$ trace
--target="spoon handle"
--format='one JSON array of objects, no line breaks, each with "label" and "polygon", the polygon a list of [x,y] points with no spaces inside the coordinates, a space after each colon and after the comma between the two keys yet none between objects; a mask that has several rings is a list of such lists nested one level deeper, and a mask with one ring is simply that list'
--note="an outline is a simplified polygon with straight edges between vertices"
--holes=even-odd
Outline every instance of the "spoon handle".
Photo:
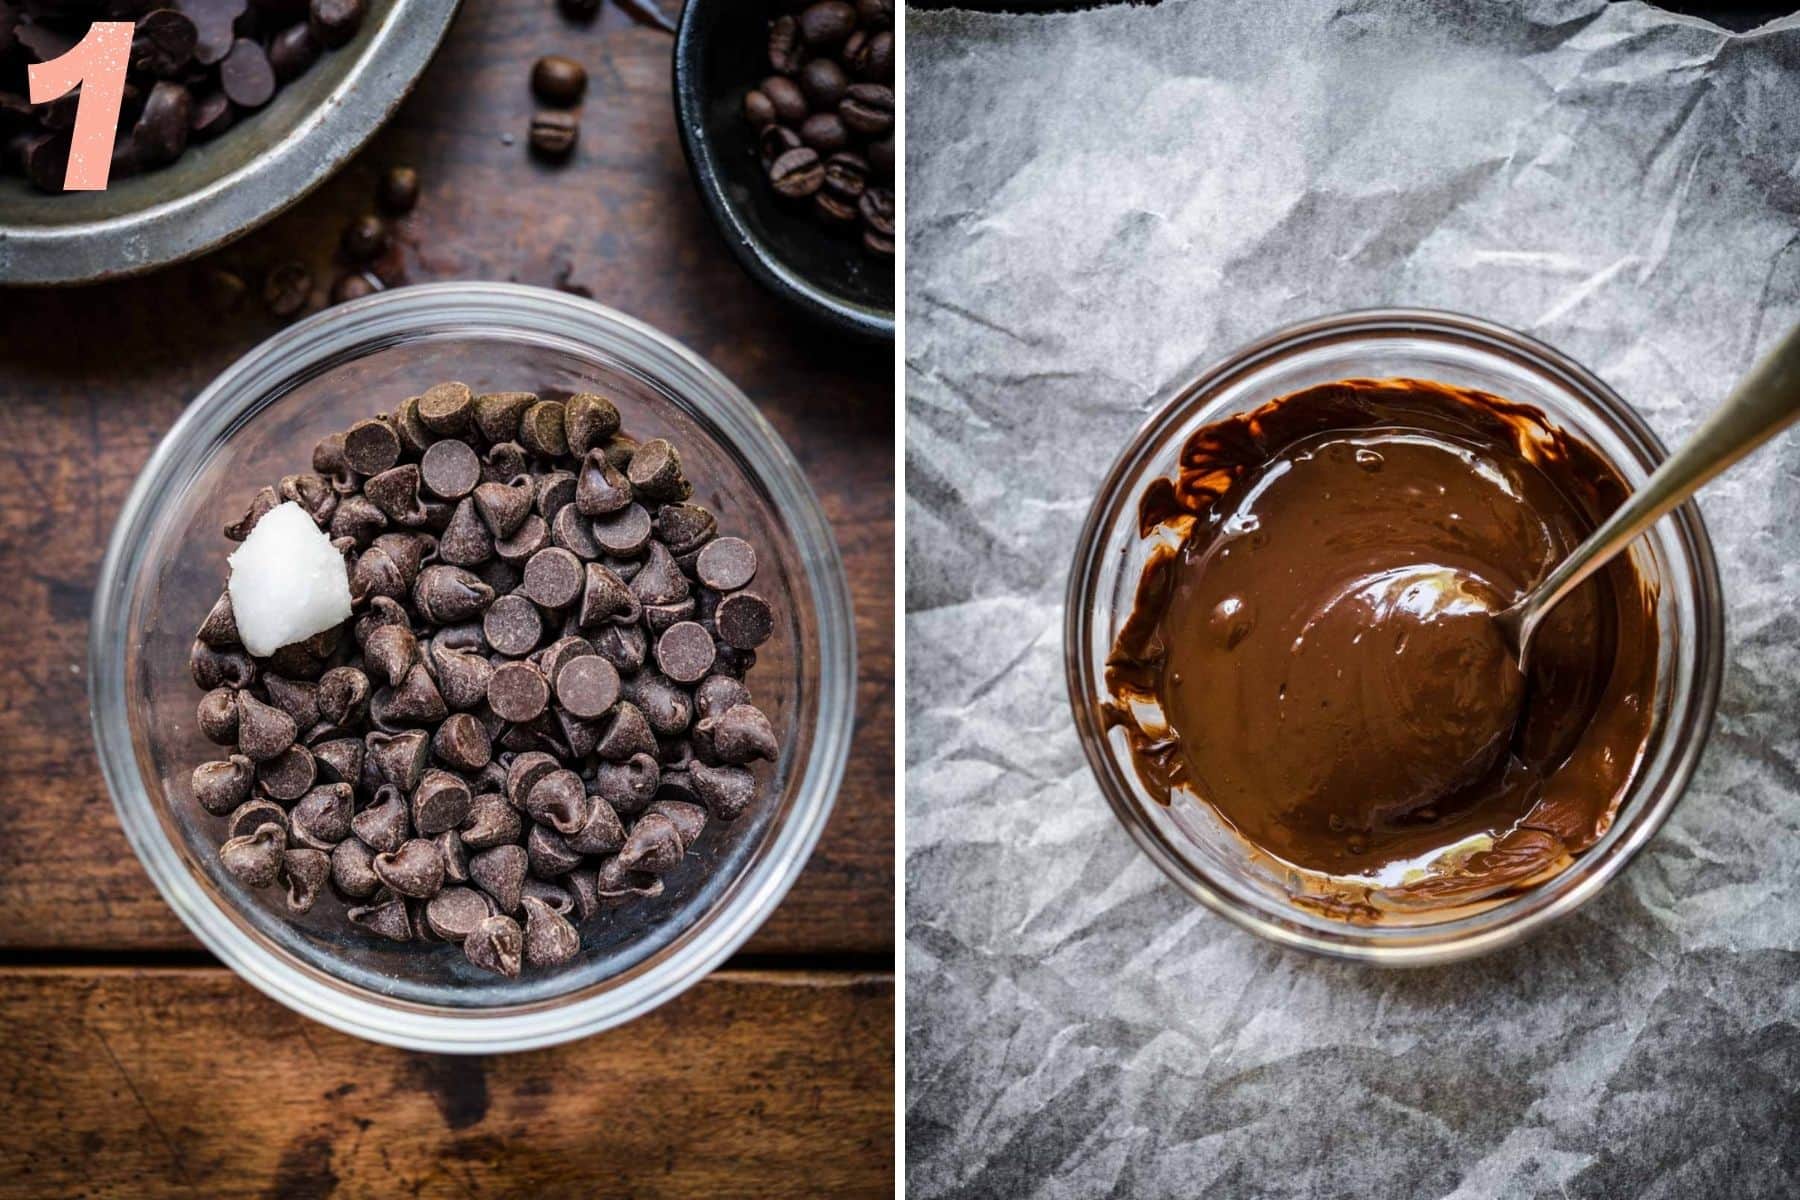
[{"label": "spoon handle", "polygon": [[1689,498],[1700,487],[1800,417],[1800,326],[1794,327],[1746,375],[1709,419],[1634,492],[1612,515],[1514,607],[1520,611],[1521,645],[1541,616],[1663,515]]}]

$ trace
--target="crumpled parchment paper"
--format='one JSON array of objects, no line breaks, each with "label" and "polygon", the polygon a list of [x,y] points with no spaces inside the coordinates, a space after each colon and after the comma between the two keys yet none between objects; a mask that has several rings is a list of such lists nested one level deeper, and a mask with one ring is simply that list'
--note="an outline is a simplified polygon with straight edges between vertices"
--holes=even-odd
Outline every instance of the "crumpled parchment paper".
[{"label": "crumpled parchment paper", "polygon": [[1729,658],[1719,715],[1701,771],[1669,824],[1605,895],[1521,947],[1452,967],[1398,973],[1335,963],[1264,944],[1186,900],[1134,848],[1098,796],[1073,732],[1063,684],[1061,599],[1075,538],[1100,476],[1160,392],[1249,339],[1307,315],[1390,302],[1463,309],[1532,332],[1600,373],[1674,443],[1800,312],[1800,17],[1743,36],[1642,5],[1587,1],[1467,4],[1257,0],[1035,16],[908,14],[907,1176],[913,1196],[1792,1197],[1800,1192],[1800,437],[1792,432],[1703,495],[1728,594]]}]

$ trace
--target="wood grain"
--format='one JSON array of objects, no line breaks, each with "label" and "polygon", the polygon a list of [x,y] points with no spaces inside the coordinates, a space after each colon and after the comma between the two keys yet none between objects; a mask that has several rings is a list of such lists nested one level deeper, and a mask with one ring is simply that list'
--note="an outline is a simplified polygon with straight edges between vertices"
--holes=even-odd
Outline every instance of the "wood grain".
[{"label": "wood grain", "polygon": [[[0,290],[0,573],[8,593],[0,628],[0,888],[0,949],[169,950],[195,946],[142,873],[117,827],[90,747],[85,690],[87,614],[107,532],[137,471],[178,412],[218,371],[279,326],[254,299],[223,313],[198,301],[207,273],[225,268],[257,287],[267,266],[299,258],[316,270],[322,302],[341,225],[371,205],[374,179],[390,163],[417,165],[425,188],[419,209],[400,229],[411,279],[486,278],[585,288],[602,301],[660,327],[710,359],[758,403],[804,466],[836,529],[855,597],[860,660],[859,727],[838,808],[812,863],[786,902],[747,950],[762,954],[891,955],[893,916],[893,425],[891,348],[845,345],[800,322],[744,276],[706,221],[681,160],[669,96],[671,38],[631,23],[611,6],[594,26],[567,25],[549,0],[489,0],[465,5],[445,47],[393,124],[345,171],[274,224],[210,258],[135,281],[62,291]],[[576,160],[559,170],[533,163],[525,151],[529,63],[546,52],[574,55],[588,65],[591,81]]]},{"label": "wood grain", "polygon": [[0,1010],[7,1014],[9,1044],[31,1052],[0,1055],[0,1084],[10,1101],[0,1132],[0,1198],[208,1196],[307,1200],[326,1196],[583,1197],[882,1197],[893,1195],[893,984],[892,977],[722,971],[655,1013],[614,1031],[552,1050],[492,1058],[450,1058],[386,1049],[332,1032],[260,996],[223,970],[15,969],[0,971]]}]

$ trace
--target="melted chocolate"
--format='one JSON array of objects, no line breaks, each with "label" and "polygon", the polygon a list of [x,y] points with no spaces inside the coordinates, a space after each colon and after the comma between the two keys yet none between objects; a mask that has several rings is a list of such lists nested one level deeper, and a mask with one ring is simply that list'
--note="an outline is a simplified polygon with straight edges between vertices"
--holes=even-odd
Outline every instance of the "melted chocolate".
[{"label": "melted chocolate", "polygon": [[1154,549],[1108,663],[1109,717],[1127,731],[1142,780],[1164,803],[1179,789],[1202,799],[1257,851],[1342,885],[1305,890],[1313,900],[1365,918],[1392,907],[1448,907],[1533,884],[1563,868],[1608,829],[1649,740],[1658,656],[1655,592],[1624,555],[1556,607],[1532,640],[1528,676],[1521,676],[1491,617],[1525,592],[1617,506],[1628,489],[1594,449],[1553,427],[1539,411],[1492,396],[1417,379],[1352,380],[1310,388],[1196,432],[1182,451],[1178,475],[1155,482],[1140,502],[1140,534],[1173,533]]}]

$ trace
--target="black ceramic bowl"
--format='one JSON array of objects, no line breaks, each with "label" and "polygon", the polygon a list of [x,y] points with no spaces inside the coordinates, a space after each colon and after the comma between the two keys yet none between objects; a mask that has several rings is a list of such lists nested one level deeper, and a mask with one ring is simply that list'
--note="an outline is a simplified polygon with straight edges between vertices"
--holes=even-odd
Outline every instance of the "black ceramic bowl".
[{"label": "black ceramic bowl", "polygon": [[757,0],[688,0],[682,13],[674,53],[674,100],[684,154],[704,204],[734,255],[753,278],[812,317],[839,330],[873,339],[893,340],[894,267],[891,260],[877,260],[854,239],[820,227],[806,212],[789,209],[768,185],[741,109],[744,95],[770,73],[767,64],[768,5]]}]

